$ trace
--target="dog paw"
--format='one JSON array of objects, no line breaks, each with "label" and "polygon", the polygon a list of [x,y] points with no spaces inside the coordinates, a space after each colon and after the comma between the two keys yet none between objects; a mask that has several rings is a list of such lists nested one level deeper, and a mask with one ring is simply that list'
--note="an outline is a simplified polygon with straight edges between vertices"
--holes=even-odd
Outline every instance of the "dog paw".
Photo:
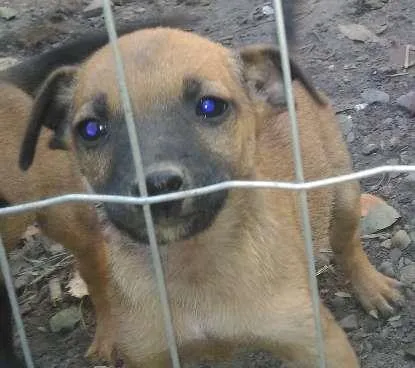
[{"label": "dog paw", "polygon": [[379,318],[379,312],[382,316],[387,317],[395,313],[395,308],[404,305],[404,298],[400,290],[403,286],[403,284],[397,280],[386,276],[371,268],[358,277],[352,278],[352,284],[359,300],[366,312],[375,318]]}]

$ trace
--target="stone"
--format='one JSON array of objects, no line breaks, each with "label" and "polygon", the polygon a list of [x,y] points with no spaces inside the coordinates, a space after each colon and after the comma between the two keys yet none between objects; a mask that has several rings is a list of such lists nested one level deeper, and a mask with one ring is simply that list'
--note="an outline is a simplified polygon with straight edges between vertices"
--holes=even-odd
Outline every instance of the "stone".
[{"label": "stone", "polygon": [[394,268],[392,262],[388,261],[383,261],[379,267],[379,272],[380,272],[389,277],[393,277],[392,278],[396,277],[394,270]]},{"label": "stone", "polygon": [[367,156],[372,154],[378,151],[379,147],[375,144],[373,143],[369,143],[371,144],[364,145],[362,149],[362,153]]},{"label": "stone", "polygon": [[368,89],[361,93],[361,96],[364,101],[365,102],[369,104],[378,103],[389,103],[390,99],[389,95],[386,93],[380,90],[376,89]]},{"label": "stone", "polygon": [[[100,15],[103,14],[103,7],[104,1],[102,0],[93,0],[89,5],[84,8],[83,12],[84,16],[88,17],[89,18],[95,17]],[[112,5],[113,5],[112,1],[111,4]]]},{"label": "stone", "polygon": [[411,239],[407,232],[404,230],[398,230],[393,236],[391,240],[392,244],[392,246],[398,248],[402,250],[407,248],[411,242]]},{"label": "stone", "polygon": [[410,284],[411,284],[415,283],[415,264],[410,264],[408,265],[403,267],[400,271],[400,280],[405,283]]},{"label": "stone", "polygon": [[11,20],[15,18],[18,14],[17,10],[14,9],[9,7],[0,7],[0,17],[6,20]]},{"label": "stone", "polygon": [[398,248],[393,248],[390,253],[391,260],[393,264],[397,264],[402,254],[402,251]]},{"label": "stone", "polygon": [[392,246],[392,241],[391,239],[387,239],[383,241],[382,242],[380,245],[385,248],[390,249]]},{"label": "stone", "polygon": [[355,314],[351,314],[341,319],[339,323],[342,328],[347,332],[347,331],[351,331],[356,329],[359,328],[358,320],[356,315]]},{"label": "stone", "polygon": [[338,116],[338,120],[342,128],[342,130],[345,136],[352,132],[353,127],[353,123],[351,115],[343,114],[339,114]]},{"label": "stone", "polygon": [[363,6],[369,9],[373,10],[380,9],[385,6],[385,4],[389,1],[387,0],[363,0],[362,2]]},{"label": "stone", "polygon": [[413,344],[408,344],[404,349],[405,353],[411,357],[413,360],[415,357],[415,343],[411,343]]},{"label": "stone", "polygon": [[81,319],[81,313],[79,308],[75,306],[70,307],[60,311],[50,318],[49,323],[51,331],[55,333],[60,332],[73,330],[77,324]]},{"label": "stone", "polygon": [[411,115],[415,115],[415,91],[411,91],[406,94],[399,97],[396,102],[401,107],[402,107],[408,111]]}]

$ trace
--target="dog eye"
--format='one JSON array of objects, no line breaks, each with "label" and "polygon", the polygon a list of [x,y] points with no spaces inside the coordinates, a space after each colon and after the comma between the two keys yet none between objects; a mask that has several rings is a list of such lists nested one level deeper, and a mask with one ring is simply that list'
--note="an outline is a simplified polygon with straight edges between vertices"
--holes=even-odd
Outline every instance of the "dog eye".
[{"label": "dog eye", "polygon": [[79,134],[84,140],[89,141],[94,141],[98,139],[107,134],[107,129],[106,125],[100,122],[90,119],[92,120],[86,120],[82,122],[78,125],[78,132]]},{"label": "dog eye", "polygon": [[222,99],[215,97],[206,96],[208,97],[202,97],[198,102],[196,109],[196,114],[205,118],[212,118],[217,117],[221,115],[226,111],[228,107],[228,103]]}]

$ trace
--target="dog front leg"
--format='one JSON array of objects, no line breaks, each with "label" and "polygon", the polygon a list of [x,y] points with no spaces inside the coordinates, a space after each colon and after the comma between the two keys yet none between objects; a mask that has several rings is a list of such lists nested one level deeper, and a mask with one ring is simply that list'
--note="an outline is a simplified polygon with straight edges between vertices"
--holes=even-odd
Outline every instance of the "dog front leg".
[{"label": "dog front leg", "polygon": [[[318,368],[318,358],[313,317],[310,302],[306,302],[293,308],[292,298],[285,303],[281,300],[275,304],[275,313],[266,315],[261,312],[252,314],[256,316],[251,322],[256,329],[248,333],[253,337],[253,349],[271,352],[275,358],[283,360],[289,368]],[[321,317],[324,339],[326,366],[330,368],[360,368],[357,357],[344,332],[337,323],[331,313],[320,302]]]},{"label": "dog front leg", "polygon": [[80,204],[66,204],[48,208],[38,214],[37,218],[43,232],[72,252],[75,257],[81,276],[87,285],[89,294],[94,305],[96,316],[96,329],[93,342],[86,354],[88,358],[102,358],[110,361],[113,348],[113,329],[111,325],[111,316],[108,295],[109,270],[108,265],[107,246],[100,228],[95,210],[92,205]]}]

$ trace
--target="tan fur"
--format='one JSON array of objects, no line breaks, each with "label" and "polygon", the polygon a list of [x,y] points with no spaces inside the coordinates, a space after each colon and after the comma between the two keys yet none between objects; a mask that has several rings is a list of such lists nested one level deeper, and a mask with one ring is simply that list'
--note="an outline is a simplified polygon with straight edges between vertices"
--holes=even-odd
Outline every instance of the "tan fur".
[{"label": "tan fur", "polygon": [[[299,217],[297,194],[287,191],[232,189],[224,207],[209,228],[188,240],[179,240],[161,248],[168,292],[182,361],[207,358],[225,359],[241,348],[270,350],[275,356],[289,361],[296,367],[316,367],[316,352],[310,295],[308,288],[306,259]],[[159,29],[138,32],[120,39],[128,86],[137,121],[143,116],[151,116],[155,108],[181,99],[183,77],[194,76],[203,81],[203,95],[211,94],[235,101],[235,107],[225,123],[214,129],[195,122],[191,128],[197,131],[205,146],[231,163],[235,179],[294,181],[289,119],[281,98],[281,74],[271,68],[262,46],[242,49],[239,54],[193,34],[173,30]],[[111,277],[109,285],[112,319],[117,341],[116,348],[129,367],[170,367],[161,311],[148,248],[133,242],[108,223],[106,235],[110,248]],[[337,260],[350,280],[363,307],[368,311],[392,312],[390,304],[400,299],[396,281],[381,275],[369,262],[361,246],[359,236],[359,183],[347,183],[333,187],[309,191],[309,204],[316,251],[332,246]],[[294,88],[304,164],[305,175],[308,180],[333,176],[351,171],[350,160],[332,109],[307,90],[298,82],[294,82]],[[121,109],[111,49],[106,47],[91,57],[76,74],[73,98],[74,124],[87,117],[83,114],[94,95],[106,91],[111,114]],[[359,364],[345,334],[325,307],[321,305],[327,364],[331,368],[357,368]],[[86,175],[93,186],[104,183],[109,174],[105,161]],[[92,167],[93,154],[79,157],[81,167]],[[271,108],[267,99],[271,95],[277,98]],[[263,86],[256,91],[259,79]]]},{"label": "tan fur", "polygon": [[[6,249],[9,250],[16,246],[26,227],[35,221],[39,223],[41,230],[48,236],[68,248],[75,256],[80,271],[87,284],[93,302],[96,308],[97,326],[95,340],[88,352],[88,356],[102,355],[110,349],[111,344],[106,291],[108,275],[107,262],[107,250],[98,224],[94,205],[68,203],[38,210],[0,218],[0,230]],[[69,193],[81,193],[86,191],[71,151],[56,151],[52,158],[48,144],[51,133],[45,129],[41,136],[35,162],[29,171],[23,173],[17,166],[20,147],[33,103],[32,98],[19,89],[10,84],[0,83],[2,94],[0,101],[0,143],[2,150],[0,169],[0,197],[12,205]]]}]

